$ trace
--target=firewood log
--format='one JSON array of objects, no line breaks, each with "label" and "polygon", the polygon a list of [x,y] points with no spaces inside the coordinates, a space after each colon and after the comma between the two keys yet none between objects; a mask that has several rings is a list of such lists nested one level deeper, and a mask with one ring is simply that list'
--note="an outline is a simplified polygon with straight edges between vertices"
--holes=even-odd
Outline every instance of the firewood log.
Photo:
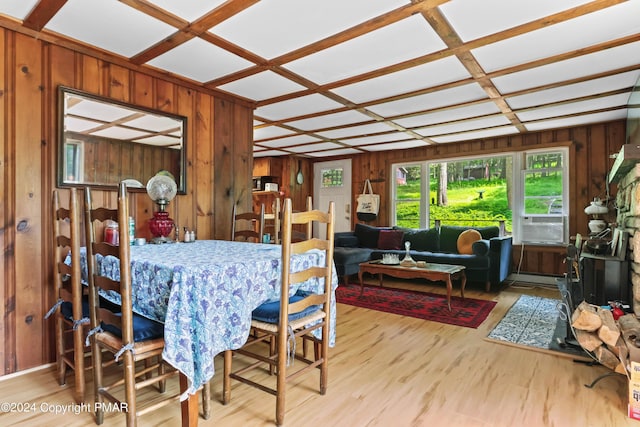
[{"label": "firewood log", "polygon": [[603,344],[602,340],[598,337],[596,332],[590,332],[579,329],[575,329],[575,335],[577,340],[582,348],[588,351],[592,352]]},{"label": "firewood log", "polygon": [[602,320],[596,311],[596,307],[584,301],[582,301],[575,310],[572,316],[572,326],[576,329],[591,332],[598,330],[602,324]]},{"label": "firewood log", "polygon": [[618,324],[628,352],[629,360],[640,362],[640,321],[636,318],[635,314],[627,314],[622,316],[618,320]]},{"label": "firewood log", "polygon": [[615,370],[618,364],[620,364],[620,360],[610,351],[604,346],[600,346],[595,349],[594,353],[600,364],[609,368]]},{"label": "firewood log", "polygon": [[619,353],[619,359],[620,359],[628,377],[630,377],[630,369],[629,356],[628,349],[625,343],[623,338],[621,336],[620,341],[622,342],[618,345]]},{"label": "firewood log", "polygon": [[621,351],[620,353],[621,346],[625,346],[625,345],[624,341],[621,336],[619,336],[617,340],[615,345],[613,345],[607,344],[607,348],[612,352],[619,358],[621,358]]},{"label": "firewood log", "polygon": [[602,326],[598,330],[598,337],[605,343],[610,346],[615,346],[620,336],[620,331],[614,320],[613,315],[610,310],[604,309],[598,309],[597,312],[602,321]]},{"label": "firewood log", "polygon": [[640,320],[633,314],[625,314],[618,319],[618,325],[620,329],[622,336],[626,338],[631,336],[635,340],[636,338],[640,339]]}]

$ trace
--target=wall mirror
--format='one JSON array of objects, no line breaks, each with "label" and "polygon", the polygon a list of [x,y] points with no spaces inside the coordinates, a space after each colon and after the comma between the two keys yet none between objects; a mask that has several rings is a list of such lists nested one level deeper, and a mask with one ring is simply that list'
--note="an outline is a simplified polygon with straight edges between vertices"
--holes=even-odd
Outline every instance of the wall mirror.
[{"label": "wall mirror", "polygon": [[59,141],[58,182],[59,187],[82,186],[116,188],[119,181],[127,180],[129,187],[144,189],[148,180],[161,170],[169,171],[175,178],[179,194],[185,194],[186,190],[185,161],[186,117],[175,115],[131,105],[61,86],[58,90],[58,109],[60,136]]}]

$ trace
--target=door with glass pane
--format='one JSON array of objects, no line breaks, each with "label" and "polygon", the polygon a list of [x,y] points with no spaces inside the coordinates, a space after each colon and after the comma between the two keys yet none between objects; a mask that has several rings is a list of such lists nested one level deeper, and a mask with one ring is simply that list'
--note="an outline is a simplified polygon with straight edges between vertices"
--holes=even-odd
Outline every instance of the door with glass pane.
[{"label": "door with glass pane", "polygon": [[[335,205],[335,231],[351,231],[351,160],[348,159],[314,163],[314,208],[326,211],[330,201],[334,201]],[[324,236],[325,230],[314,230],[314,235],[319,236]]]}]

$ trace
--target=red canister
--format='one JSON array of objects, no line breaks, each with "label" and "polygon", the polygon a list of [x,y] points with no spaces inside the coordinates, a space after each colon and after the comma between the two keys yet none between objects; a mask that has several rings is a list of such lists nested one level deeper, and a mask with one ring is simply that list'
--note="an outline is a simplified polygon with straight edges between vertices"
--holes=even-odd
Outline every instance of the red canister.
[{"label": "red canister", "polygon": [[104,242],[116,246],[119,244],[119,228],[117,223],[110,223],[105,227],[104,232]]}]

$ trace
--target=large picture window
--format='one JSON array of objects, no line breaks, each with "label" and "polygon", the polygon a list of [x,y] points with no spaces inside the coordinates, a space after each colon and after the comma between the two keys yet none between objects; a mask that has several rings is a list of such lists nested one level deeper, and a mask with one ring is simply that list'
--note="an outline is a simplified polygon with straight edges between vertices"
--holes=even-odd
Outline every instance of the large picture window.
[{"label": "large picture window", "polygon": [[444,159],[444,160],[407,163],[393,165],[392,175],[395,179],[392,188],[392,216],[394,225],[413,228],[433,227],[437,219],[443,224],[473,226],[504,225],[506,232],[513,235],[514,243],[557,244],[566,243],[568,238],[568,197],[567,169],[568,149],[561,149],[512,153],[484,157]]}]

